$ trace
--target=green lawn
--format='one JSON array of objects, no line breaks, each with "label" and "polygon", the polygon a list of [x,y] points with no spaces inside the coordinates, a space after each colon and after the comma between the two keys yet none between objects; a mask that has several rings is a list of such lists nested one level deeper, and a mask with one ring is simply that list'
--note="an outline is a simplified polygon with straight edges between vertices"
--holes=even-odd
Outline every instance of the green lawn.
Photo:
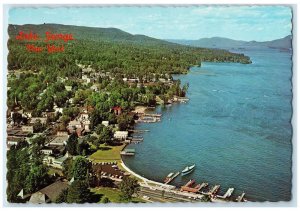
[{"label": "green lawn", "polygon": [[[106,197],[108,198],[110,202],[115,203],[126,203],[126,201],[121,201],[120,199],[120,195],[121,193],[119,189],[116,189],[104,187],[101,187],[97,188],[92,188],[91,191],[96,194],[101,196],[100,201],[97,203],[102,203],[102,200]],[[133,203],[142,202],[146,202],[145,200],[138,198],[133,198],[132,201]]]},{"label": "green lawn", "polygon": [[100,149],[94,153],[89,157],[90,159],[96,162],[107,162],[116,161],[120,161],[121,159],[120,153],[122,149],[123,149],[125,145],[124,144],[119,146],[105,146],[104,144],[100,146],[102,148]]}]

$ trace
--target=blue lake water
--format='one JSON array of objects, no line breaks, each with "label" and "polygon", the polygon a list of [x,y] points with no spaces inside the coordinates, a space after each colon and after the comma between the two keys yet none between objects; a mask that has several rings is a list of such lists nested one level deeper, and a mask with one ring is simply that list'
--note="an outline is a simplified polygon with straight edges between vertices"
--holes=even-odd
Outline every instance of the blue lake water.
[{"label": "blue lake water", "polygon": [[142,123],[137,125],[137,129],[147,129],[151,131],[143,134],[144,142],[127,146],[136,149],[136,155],[132,157],[124,157],[125,164],[134,171],[150,179],[162,182],[165,176],[171,172],[181,171],[186,165],[197,164],[194,172],[185,176],[178,176],[171,184],[179,186],[185,183],[190,179],[195,179],[197,183],[208,182],[210,186],[217,184],[221,184],[221,193],[225,192],[230,186],[235,188],[234,197],[245,191],[247,199],[254,201],[286,201],[291,199],[291,167],[292,145],[291,141],[292,133],[291,119],[292,113],[291,57],[291,53],[270,49],[242,50],[246,55],[250,56],[253,63],[247,65],[231,63],[202,63],[202,67],[193,67],[187,75],[174,76],[184,83],[189,82],[188,98],[191,100],[185,104],[175,104],[169,107],[158,107],[155,111],[163,114],[162,121],[158,123]]}]

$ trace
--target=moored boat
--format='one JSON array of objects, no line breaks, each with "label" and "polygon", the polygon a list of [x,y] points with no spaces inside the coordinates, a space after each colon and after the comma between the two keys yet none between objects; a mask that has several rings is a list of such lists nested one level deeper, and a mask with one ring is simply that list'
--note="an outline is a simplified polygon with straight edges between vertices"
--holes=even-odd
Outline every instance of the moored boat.
[{"label": "moored boat", "polygon": [[184,169],[182,170],[181,174],[182,176],[186,175],[190,173],[194,170],[196,165],[195,164],[191,166],[188,166]]},{"label": "moored boat", "polygon": [[174,174],[172,171],[171,174],[170,172],[164,180],[165,183],[168,183],[169,182],[171,178]]}]

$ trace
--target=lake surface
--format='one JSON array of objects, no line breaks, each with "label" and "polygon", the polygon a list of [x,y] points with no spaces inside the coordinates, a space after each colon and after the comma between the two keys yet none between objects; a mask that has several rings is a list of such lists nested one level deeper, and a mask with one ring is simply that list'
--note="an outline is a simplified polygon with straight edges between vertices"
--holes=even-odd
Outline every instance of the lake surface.
[{"label": "lake surface", "polygon": [[187,96],[190,100],[187,104],[174,104],[168,107],[158,107],[155,111],[163,114],[162,121],[158,123],[141,123],[137,125],[137,129],[149,129],[150,131],[143,134],[144,142],[127,146],[136,150],[136,155],[132,157],[124,157],[125,164],[135,172],[149,179],[162,182],[166,175],[172,172],[182,171],[186,165],[196,164],[196,168],[191,174],[184,176],[178,176],[171,184],[179,186],[184,184],[190,179],[195,179],[197,183],[208,182],[210,186],[221,184],[221,193],[225,192],[229,187],[235,187],[234,196],[240,195],[244,190],[248,199],[252,201],[285,201],[291,199],[291,166],[292,146],[291,142],[292,134],[291,118],[292,114],[291,53],[270,49],[249,49],[242,52],[251,57],[253,64],[246,65],[231,63],[202,63],[202,67],[193,67],[187,75],[174,76],[181,80],[183,84],[189,82],[189,90]]}]

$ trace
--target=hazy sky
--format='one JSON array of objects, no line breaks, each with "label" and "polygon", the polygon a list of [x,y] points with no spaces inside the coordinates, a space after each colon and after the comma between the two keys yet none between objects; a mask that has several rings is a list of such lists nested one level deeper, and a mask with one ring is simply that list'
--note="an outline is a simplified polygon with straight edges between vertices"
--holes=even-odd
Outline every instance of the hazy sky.
[{"label": "hazy sky", "polygon": [[248,41],[252,40],[263,41],[277,39],[291,34],[292,25],[291,21],[292,17],[292,12],[289,7],[279,6],[197,6],[175,7],[156,6],[148,7],[109,7],[73,7],[69,8],[65,7],[48,8],[11,8],[9,12],[9,24],[28,24],[57,23],[70,25],[74,25],[98,27],[113,27],[118,28],[133,34],[142,34],[153,37],[163,39],[196,39],[216,36]]}]

